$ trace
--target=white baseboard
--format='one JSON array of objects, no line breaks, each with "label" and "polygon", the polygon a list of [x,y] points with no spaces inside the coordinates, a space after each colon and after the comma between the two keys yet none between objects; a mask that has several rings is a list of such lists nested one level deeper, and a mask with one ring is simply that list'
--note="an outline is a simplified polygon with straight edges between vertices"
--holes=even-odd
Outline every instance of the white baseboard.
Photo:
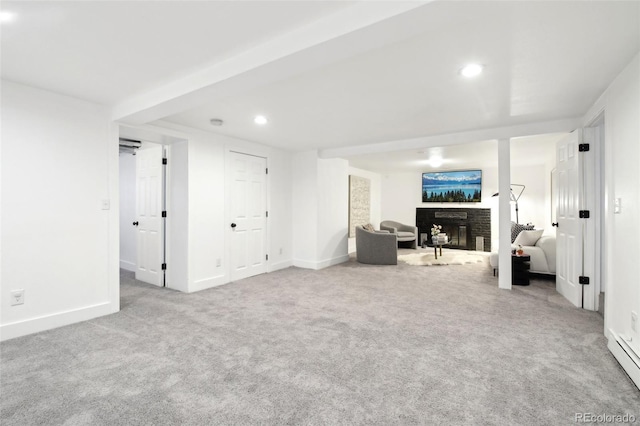
[{"label": "white baseboard", "polygon": [[120,268],[128,271],[135,272],[136,270],[136,265],[135,263],[123,260],[120,260]]},{"label": "white baseboard", "polygon": [[315,266],[317,266],[317,262],[298,259],[293,259],[292,264],[293,262],[293,266],[302,268],[307,269],[319,269]]},{"label": "white baseboard", "polygon": [[347,254],[329,259],[328,259],[318,262],[319,269],[322,269],[331,266],[346,262],[349,260],[349,256],[350,255]]},{"label": "white baseboard", "polygon": [[638,388],[640,389],[640,359],[621,337],[612,330],[609,330],[608,348],[625,371]]},{"label": "white baseboard", "polygon": [[198,280],[193,283],[194,284],[189,285],[189,293],[200,291],[230,283],[226,275],[223,274],[216,276]]},{"label": "white baseboard", "polygon": [[293,266],[293,262],[291,260],[287,260],[285,261],[284,261],[272,264],[269,264],[268,268],[268,272],[274,272],[278,270],[285,269],[289,267]]},{"label": "white baseboard", "polygon": [[343,263],[349,260],[349,254],[344,255],[329,259],[318,261],[309,261],[297,259],[294,259],[293,266],[308,269],[318,270],[323,269],[327,267]]},{"label": "white baseboard", "polygon": [[64,326],[88,320],[117,312],[119,309],[114,307],[110,302],[103,303],[64,312],[57,313],[34,318],[1,325],[0,328],[0,341],[3,341],[23,336]]}]

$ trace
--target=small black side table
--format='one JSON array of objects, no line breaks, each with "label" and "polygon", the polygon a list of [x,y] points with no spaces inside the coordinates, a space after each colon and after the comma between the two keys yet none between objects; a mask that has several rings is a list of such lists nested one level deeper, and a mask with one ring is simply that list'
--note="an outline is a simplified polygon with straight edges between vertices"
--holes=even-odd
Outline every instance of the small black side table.
[{"label": "small black side table", "polygon": [[529,270],[530,268],[530,255],[523,254],[519,256],[512,253],[512,284],[526,286],[530,284]]}]

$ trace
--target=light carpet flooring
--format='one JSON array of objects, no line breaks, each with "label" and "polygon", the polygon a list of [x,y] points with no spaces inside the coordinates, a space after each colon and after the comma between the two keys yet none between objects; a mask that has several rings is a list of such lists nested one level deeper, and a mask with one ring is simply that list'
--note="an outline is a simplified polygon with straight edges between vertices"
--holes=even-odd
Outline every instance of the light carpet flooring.
[{"label": "light carpet flooring", "polygon": [[122,273],[121,313],[5,342],[1,346],[1,425],[215,425],[222,424],[323,425],[358,424],[377,425],[448,424],[543,425],[574,424],[575,413],[640,414],[640,393],[606,349],[601,315],[574,308],[555,292],[552,281],[536,281],[529,287],[500,290],[487,263],[434,267],[361,265],[353,260],[319,271],[291,268],[189,295],[135,282],[129,273]]},{"label": "light carpet flooring", "polygon": [[424,248],[426,249],[411,250],[412,253],[402,254],[398,254],[398,260],[413,266],[431,266],[454,265],[460,265],[468,263],[478,263],[487,261],[489,254],[490,253],[443,248],[438,254],[437,259],[433,248]]}]

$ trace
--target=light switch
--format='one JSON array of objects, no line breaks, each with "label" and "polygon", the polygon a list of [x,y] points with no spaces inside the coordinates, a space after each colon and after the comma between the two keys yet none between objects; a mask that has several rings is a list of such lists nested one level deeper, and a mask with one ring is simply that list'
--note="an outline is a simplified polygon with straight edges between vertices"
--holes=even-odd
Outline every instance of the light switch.
[{"label": "light switch", "polygon": [[620,214],[621,212],[621,198],[615,198],[614,203],[614,214]]},{"label": "light switch", "polygon": [[110,208],[110,200],[108,199],[103,199],[101,203],[102,207],[102,210],[109,210]]}]

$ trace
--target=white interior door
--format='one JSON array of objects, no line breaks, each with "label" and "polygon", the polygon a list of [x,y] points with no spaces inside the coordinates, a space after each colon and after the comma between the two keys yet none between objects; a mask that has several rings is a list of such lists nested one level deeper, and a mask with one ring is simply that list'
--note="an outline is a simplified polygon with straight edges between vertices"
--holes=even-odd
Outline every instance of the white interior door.
[{"label": "white interior door", "polygon": [[230,152],[228,162],[229,179],[231,183],[229,195],[230,243],[230,254],[231,280],[234,281],[266,272],[266,158]]},{"label": "white interior door", "polygon": [[163,153],[163,145],[157,145],[137,151],[136,158],[136,207],[137,241],[137,262],[135,275],[137,280],[160,286],[164,285],[162,265],[164,254],[164,245],[162,216],[163,188],[163,167],[162,163]]},{"label": "white interior door", "polygon": [[581,197],[583,192],[582,165],[580,160],[579,145],[581,141],[582,131],[578,129],[557,143],[555,176],[557,181],[557,207],[556,218],[558,226],[556,231],[557,243],[556,251],[557,255],[556,264],[556,290],[577,307],[583,307],[583,286],[579,282],[579,278],[583,273],[584,264],[583,225],[587,222],[579,217],[579,213],[582,203]]}]

